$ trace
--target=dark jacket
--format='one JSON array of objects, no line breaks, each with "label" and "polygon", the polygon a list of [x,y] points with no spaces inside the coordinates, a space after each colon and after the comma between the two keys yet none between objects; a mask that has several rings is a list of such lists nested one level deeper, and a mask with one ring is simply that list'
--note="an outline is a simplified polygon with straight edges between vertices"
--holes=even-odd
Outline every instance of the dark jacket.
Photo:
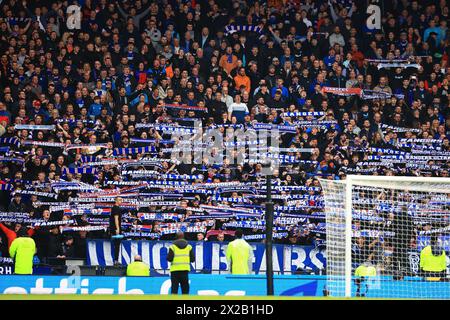
[{"label": "dark jacket", "polygon": [[64,254],[62,244],[61,236],[60,234],[54,235],[55,234],[50,234],[48,242],[48,257],[53,258]]},{"label": "dark jacket", "polygon": [[[175,241],[174,240],[173,245],[174,245],[181,249],[185,249],[188,244],[188,242],[184,239],[180,239]],[[169,249],[169,251],[167,255],[167,261],[172,262],[174,258],[174,253],[172,249]],[[193,249],[192,251],[191,249],[189,253],[190,255],[190,263],[195,262],[195,257]]]},{"label": "dark jacket", "polygon": [[8,211],[11,212],[25,212],[26,208],[25,204],[21,202],[19,203],[13,200],[8,207]]}]

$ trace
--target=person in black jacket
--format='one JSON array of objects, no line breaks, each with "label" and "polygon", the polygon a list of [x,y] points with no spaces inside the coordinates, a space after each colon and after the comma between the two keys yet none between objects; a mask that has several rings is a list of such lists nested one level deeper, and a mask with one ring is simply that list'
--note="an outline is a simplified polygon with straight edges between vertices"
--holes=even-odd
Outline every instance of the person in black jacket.
[{"label": "person in black jacket", "polygon": [[16,193],[13,199],[8,207],[8,211],[11,212],[25,212],[26,208],[25,204],[22,202],[22,198],[20,194]]},{"label": "person in black jacket", "polygon": [[221,118],[222,114],[227,111],[227,107],[225,103],[221,101],[222,97],[222,93],[220,92],[216,92],[215,99],[211,101],[211,102],[208,106],[208,112],[210,116],[214,118],[214,122],[217,123],[221,123],[223,122]]},{"label": "person in black jacket", "polygon": [[62,240],[61,235],[57,226],[53,226],[50,230],[50,235],[48,241],[48,257],[51,258],[56,258],[61,259],[65,258],[64,255],[62,244]]},{"label": "person in black jacket", "polygon": [[62,248],[63,255],[66,259],[69,258],[74,258],[75,256],[75,249],[74,240],[73,236],[69,235],[67,236],[65,236],[63,241]]},{"label": "person in black jacket", "polygon": [[80,231],[75,235],[74,239],[75,244],[74,255],[76,258],[80,258],[84,259],[86,258],[87,248],[86,249],[87,243],[87,231]]},{"label": "person in black jacket", "polygon": [[393,226],[394,236],[393,243],[394,241],[393,263],[396,268],[398,274],[394,276],[394,280],[402,280],[404,276],[409,273],[409,257],[410,243],[411,239],[415,236],[415,232],[414,223],[411,217],[408,213],[408,209],[403,206],[401,212],[396,213]]},{"label": "person in black jacket", "polygon": [[111,209],[109,228],[111,239],[112,237],[114,248],[114,261],[115,265],[120,264],[119,259],[119,253],[121,240],[122,226],[121,228],[122,216],[122,211],[121,206],[123,199],[120,197],[116,197],[114,206]]}]

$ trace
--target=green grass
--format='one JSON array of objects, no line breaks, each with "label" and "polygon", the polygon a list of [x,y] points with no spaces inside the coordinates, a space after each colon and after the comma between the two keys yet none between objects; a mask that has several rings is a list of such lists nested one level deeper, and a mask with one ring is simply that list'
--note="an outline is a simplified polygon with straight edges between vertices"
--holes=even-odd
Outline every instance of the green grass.
[{"label": "green grass", "polygon": [[[67,294],[69,295],[58,294],[54,295],[50,294],[34,295],[7,294],[5,295],[0,295],[0,300],[371,300],[367,298],[344,298],[322,297],[304,297],[300,296],[296,297],[278,296],[207,296],[185,295],[99,295],[87,295]],[[384,299],[373,299],[376,300],[392,300],[390,299]]]}]

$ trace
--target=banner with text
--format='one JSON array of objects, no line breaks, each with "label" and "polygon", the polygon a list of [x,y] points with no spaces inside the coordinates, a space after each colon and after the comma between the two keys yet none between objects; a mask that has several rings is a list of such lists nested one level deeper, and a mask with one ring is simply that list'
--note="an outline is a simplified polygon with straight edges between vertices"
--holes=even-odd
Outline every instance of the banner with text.
[{"label": "banner with text", "polygon": [[[273,250],[273,264],[274,272],[281,274],[290,274],[300,269],[317,272],[325,267],[325,250],[309,246],[287,245],[274,245]],[[144,262],[150,265],[151,269],[160,274],[169,274],[169,266],[166,259],[169,247],[173,243],[169,241],[138,241],[128,240],[122,242],[120,250],[120,260],[123,265],[127,265],[133,258],[137,254],[141,255]],[[213,242],[190,242],[193,248],[195,254],[196,260],[192,265],[192,273],[228,273],[229,269],[226,256],[227,243]],[[113,247],[111,241],[99,240],[92,240],[87,243],[88,258],[87,259],[87,265],[95,265],[106,266],[113,265]],[[265,245],[261,243],[250,243],[253,249],[253,274],[265,273],[266,267],[266,254]]]}]

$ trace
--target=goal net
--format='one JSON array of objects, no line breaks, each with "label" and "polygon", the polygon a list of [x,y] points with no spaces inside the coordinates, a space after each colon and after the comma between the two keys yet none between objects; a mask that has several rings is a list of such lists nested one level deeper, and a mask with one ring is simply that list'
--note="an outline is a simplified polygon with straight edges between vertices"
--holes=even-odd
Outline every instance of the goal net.
[{"label": "goal net", "polygon": [[385,176],[361,176],[349,175],[344,181],[320,179],[324,197],[326,218],[327,294],[331,296],[395,298],[413,298],[450,299],[449,263],[450,243],[450,179],[444,178],[401,177]]}]

